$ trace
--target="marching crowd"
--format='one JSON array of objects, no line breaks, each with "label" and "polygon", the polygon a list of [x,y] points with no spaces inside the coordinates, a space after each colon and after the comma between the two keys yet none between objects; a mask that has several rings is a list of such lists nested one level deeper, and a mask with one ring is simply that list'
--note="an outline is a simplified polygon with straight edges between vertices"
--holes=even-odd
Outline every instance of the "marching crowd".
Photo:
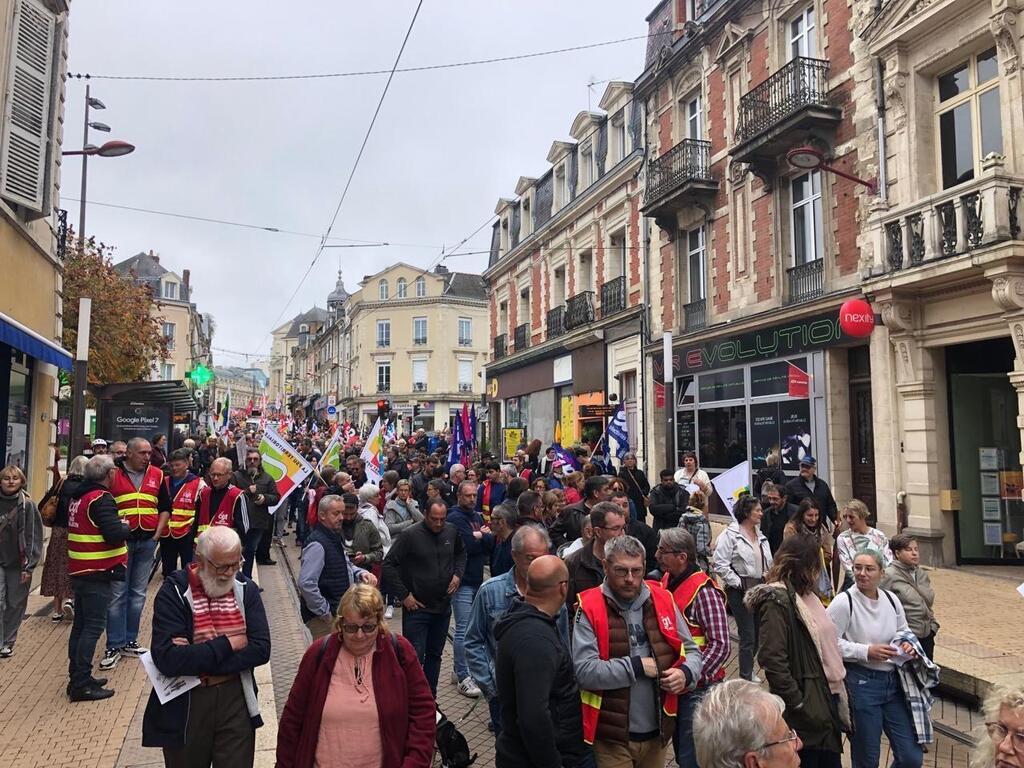
[{"label": "marching crowd", "polygon": [[[106,699],[115,694],[103,677],[95,677],[94,656],[104,634],[105,649],[98,664],[99,675],[126,658],[148,653],[161,674],[177,679],[175,695],[151,694],[143,724],[143,745],[162,748],[167,766],[252,766],[256,728],[262,725],[253,670],[270,660],[271,636],[252,562],[273,566],[271,542],[283,540],[293,527],[302,558],[297,583],[301,616],[311,636],[278,727],[278,766],[430,766],[436,743],[448,765],[468,764],[450,725],[435,712],[443,649],[451,631],[453,649],[452,681],[461,695],[487,699],[497,766],[665,766],[669,744],[679,766],[838,768],[846,741],[855,768],[877,768],[883,731],[897,768],[916,768],[932,740],[931,691],[939,668],[932,662],[936,632],[933,592],[915,540],[905,533],[890,539],[870,525],[868,507],[856,500],[838,505],[812,457],[806,455],[793,479],[779,471],[776,456],[731,507],[732,521],[716,539],[711,524],[712,481],[689,453],[681,467],[662,470],[653,486],[632,453],[617,471],[582,449],[522,447],[508,464],[484,454],[472,463],[452,463],[444,440],[417,433],[389,444],[378,482],[371,482],[358,439],[350,440],[338,466],[324,466],[282,503],[276,483],[263,468],[257,434],[187,441],[171,450],[164,435],[109,444],[94,439],[91,457],[78,457],[37,507],[24,492],[25,476],[15,466],[0,470],[0,658],[11,657],[35,568],[43,561],[42,593],[53,598],[53,622],[71,620],[67,694],[72,702]],[[986,710],[988,737],[978,744],[979,767],[1024,768],[1024,691],[995,693]],[[151,650],[138,645],[139,626],[152,570],[158,561],[164,579],[154,601]],[[302,456],[317,465],[324,443],[314,435],[293,435]],[[739,679],[726,680],[726,663],[732,651],[728,613],[737,630]],[[401,635],[387,623],[401,606]],[[43,524],[52,528],[43,559]]]}]

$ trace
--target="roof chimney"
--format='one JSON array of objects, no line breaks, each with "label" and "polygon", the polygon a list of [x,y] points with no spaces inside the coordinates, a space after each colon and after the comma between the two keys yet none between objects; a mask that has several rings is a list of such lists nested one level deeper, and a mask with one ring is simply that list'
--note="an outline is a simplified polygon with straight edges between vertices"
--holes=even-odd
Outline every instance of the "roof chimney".
[{"label": "roof chimney", "polygon": [[446,266],[442,264],[438,264],[435,269],[435,273],[440,275],[444,275],[449,274],[449,270]]},{"label": "roof chimney", "polygon": [[185,269],[182,273],[182,281],[184,289],[183,292],[183,297],[185,300],[189,300],[190,292],[189,288],[190,284],[190,269]]}]

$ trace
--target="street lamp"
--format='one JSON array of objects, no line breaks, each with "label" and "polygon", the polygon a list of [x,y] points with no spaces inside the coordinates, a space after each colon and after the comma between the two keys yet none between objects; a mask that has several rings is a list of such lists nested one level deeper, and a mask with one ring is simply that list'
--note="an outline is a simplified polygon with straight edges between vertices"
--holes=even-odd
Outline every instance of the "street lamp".
[{"label": "street lamp", "polygon": [[102,157],[117,157],[131,153],[136,148],[132,144],[122,141],[109,141],[99,147],[89,144],[89,128],[106,133],[111,131],[110,125],[100,122],[89,122],[90,109],[101,110],[107,109],[105,105],[101,100],[90,95],[90,85],[86,85],[82,150],[62,152],[64,156],[78,155],[82,158],[79,229],[80,242],[85,243],[85,223],[87,199],[87,161],[89,156],[94,155]]},{"label": "street lamp", "polygon": [[877,184],[874,179],[868,180],[849,174],[828,164],[823,153],[814,147],[805,145],[796,147],[788,151],[786,157],[791,167],[803,171],[823,170],[867,187],[871,194],[877,194]]}]

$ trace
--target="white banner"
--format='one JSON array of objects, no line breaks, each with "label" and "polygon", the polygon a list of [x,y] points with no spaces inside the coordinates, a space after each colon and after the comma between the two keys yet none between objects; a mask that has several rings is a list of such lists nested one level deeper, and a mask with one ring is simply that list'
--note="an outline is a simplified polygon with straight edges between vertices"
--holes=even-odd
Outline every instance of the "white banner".
[{"label": "white banner", "polygon": [[381,464],[384,444],[382,421],[378,418],[371,431],[362,450],[361,458],[365,463],[365,473],[369,482],[379,486],[384,470]]},{"label": "white banner", "polygon": [[306,479],[315,469],[274,429],[268,426],[264,432],[259,448],[264,469],[275,481],[280,497],[280,502],[268,511],[272,514],[284,503],[290,493]]},{"label": "white banner", "polygon": [[712,480],[712,484],[723,503],[731,514],[736,501],[742,492],[750,493],[750,470],[748,461],[744,461],[719,475]]}]

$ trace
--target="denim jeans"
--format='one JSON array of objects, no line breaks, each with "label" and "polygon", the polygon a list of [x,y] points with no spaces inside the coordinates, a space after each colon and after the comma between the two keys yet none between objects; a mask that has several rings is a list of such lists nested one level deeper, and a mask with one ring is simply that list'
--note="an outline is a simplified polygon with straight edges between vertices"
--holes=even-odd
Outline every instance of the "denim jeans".
[{"label": "denim jeans", "polygon": [[415,649],[432,692],[436,698],[437,685],[440,674],[441,660],[451,616],[451,609],[447,608],[441,613],[430,613],[422,609],[412,612],[405,609],[402,614],[402,633]]},{"label": "denim jeans", "polygon": [[453,648],[454,670],[460,682],[470,675],[465,651],[465,635],[470,621],[473,601],[479,587],[460,586],[452,598],[452,610],[455,620],[455,627],[453,635]]},{"label": "denim jeans", "polygon": [[141,614],[144,607],[149,577],[151,573],[157,542],[148,537],[143,539],[126,541],[128,555],[126,581],[111,582],[111,600],[107,616],[107,649],[120,649],[128,643],[137,641]]},{"label": "denim jeans", "polygon": [[850,702],[854,723],[854,732],[851,738],[853,768],[877,768],[880,757],[880,740],[883,729],[888,739],[893,753],[892,768],[921,768],[923,757],[921,746],[917,742],[909,707],[904,695],[896,670],[877,671],[858,664],[846,664],[847,683],[850,694]]},{"label": "denim jeans", "polygon": [[758,644],[758,625],[754,617],[743,603],[744,591],[729,587],[726,591],[728,604],[736,623],[739,640],[739,666],[740,676],[744,679],[750,680],[753,675],[753,666]]},{"label": "denim jeans", "polygon": [[244,561],[242,568],[243,574],[248,578],[252,577],[253,564],[256,560],[256,553],[265,531],[259,528],[250,528],[245,534],[243,538],[243,550],[242,554]]},{"label": "denim jeans", "polygon": [[708,689],[703,688],[698,690],[685,693],[678,697],[676,729],[673,735],[673,743],[675,758],[679,768],[698,768],[694,745],[692,724],[694,711]]},{"label": "denim jeans", "polygon": [[74,618],[68,645],[69,675],[72,690],[82,689],[88,685],[92,676],[92,667],[96,646],[107,624],[108,608],[110,604],[112,591],[112,581],[91,581],[81,578],[71,578],[74,595]]}]

